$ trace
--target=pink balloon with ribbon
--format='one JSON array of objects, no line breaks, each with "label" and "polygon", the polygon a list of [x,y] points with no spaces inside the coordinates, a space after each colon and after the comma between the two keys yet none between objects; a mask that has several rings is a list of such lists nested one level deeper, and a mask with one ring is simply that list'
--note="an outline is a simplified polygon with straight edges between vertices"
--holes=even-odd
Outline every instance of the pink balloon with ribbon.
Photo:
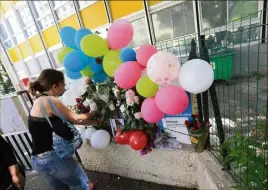
[{"label": "pink balloon with ribbon", "polygon": [[123,64],[116,70],[115,75],[115,83],[121,88],[126,89],[133,88],[136,84],[137,82],[140,78],[142,73],[142,69],[140,65],[135,61],[128,61],[130,62],[126,62]]},{"label": "pink balloon with ribbon", "polygon": [[160,121],[164,116],[164,113],[161,111],[159,109],[156,104],[154,96],[153,98],[146,98],[143,102],[142,106],[141,107],[141,112],[144,120],[149,123],[156,123]]},{"label": "pink balloon with ribbon", "polygon": [[165,113],[171,115],[179,114],[183,112],[187,109],[189,102],[187,93],[181,88],[177,86],[171,85],[169,86],[167,86],[160,88],[156,95],[155,100],[156,100],[156,104],[159,109],[160,110]]},{"label": "pink balloon with ribbon", "polygon": [[151,56],[155,54],[158,51],[156,47],[152,45],[147,44],[142,46],[137,50],[136,55],[137,62],[141,65],[145,67],[147,66],[147,63]]},{"label": "pink balloon with ribbon", "polygon": [[133,27],[127,20],[121,19],[120,20],[116,20],[110,27],[108,31],[107,38],[108,44],[110,49],[115,50],[121,49],[122,48],[126,46],[130,43],[132,39],[134,34]]}]

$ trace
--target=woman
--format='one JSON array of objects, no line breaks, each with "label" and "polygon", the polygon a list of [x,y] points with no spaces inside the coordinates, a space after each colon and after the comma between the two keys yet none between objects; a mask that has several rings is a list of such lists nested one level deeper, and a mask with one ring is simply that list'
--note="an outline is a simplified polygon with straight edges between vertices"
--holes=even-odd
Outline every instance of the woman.
[{"label": "woman", "polygon": [[[95,120],[90,120],[92,113],[82,114],[76,114],[61,103],[61,101],[56,97],[63,94],[65,90],[65,85],[64,76],[62,72],[52,69],[44,69],[41,73],[37,80],[30,84],[30,92],[32,95],[37,97],[31,110],[28,120],[29,131],[31,132],[33,146],[32,159],[34,169],[45,176],[53,190],[66,190],[72,187],[78,190],[86,190],[93,189],[92,183],[88,183],[88,178],[79,165],[73,158],[61,159],[53,150],[52,146],[53,142],[52,137],[52,131],[66,140],[72,140],[73,136],[74,136],[72,132],[66,125],[62,125],[62,121],[51,107],[48,101],[48,96],[67,120],[74,124],[85,125],[94,125],[100,123]],[[42,113],[41,102],[42,102],[52,124],[52,129]]]},{"label": "woman", "polygon": [[5,190],[12,190],[23,189],[23,188],[25,184],[25,173],[21,168],[19,164],[17,163],[16,158],[10,146],[4,139],[0,134],[0,190],[4,189]]}]

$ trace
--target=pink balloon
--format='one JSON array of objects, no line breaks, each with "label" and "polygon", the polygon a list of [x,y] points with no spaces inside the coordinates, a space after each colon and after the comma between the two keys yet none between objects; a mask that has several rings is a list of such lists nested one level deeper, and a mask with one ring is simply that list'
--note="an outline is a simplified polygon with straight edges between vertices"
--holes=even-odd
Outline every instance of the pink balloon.
[{"label": "pink balloon", "polygon": [[156,104],[154,96],[153,98],[146,98],[143,102],[142,106],[141,107],[141,112],[144,120],[149,123],[156,123],[160,121],[164,116],[164,113],[159,110]]},{"label": "pink balloon", "polygon": [[142,71],[141,66],[135,61],[128,61],[130,62],[126,62],[123,64],[116,70],[115,75],[115,83],[121,88],[126,89],[133,88],[136,84],[139,79],[140,79]]},{"label": "pink balloon", "polygon": [[147,63],[151,56],[155,54],[156,52],[157,54],[157,49],[156,47],[152,45],[147,44],[142,46],[137,50],[136,55],[137,62],[143,66],[147,67]]},{"label": "pink balloon", "polygon": [[187,109],[189,102],[187,94],[183,89],[177,86],[171,85],[169,86],[167,86],[160,88],[156,95],[155,100],[156,98],[156,104],[161,111],[167,114],[173,115],[182,113],[183,112]]},{"label": "pink balloon", "polygon": [[131,41],[133,37],[133,33],[134,34],[132,25],[126,20],[121,19],[116,21],[110,26],[110,27],[108,31],[107,38],[108,44],[110,49],[115,50],[121,49],[122,48],[128,45]]}]

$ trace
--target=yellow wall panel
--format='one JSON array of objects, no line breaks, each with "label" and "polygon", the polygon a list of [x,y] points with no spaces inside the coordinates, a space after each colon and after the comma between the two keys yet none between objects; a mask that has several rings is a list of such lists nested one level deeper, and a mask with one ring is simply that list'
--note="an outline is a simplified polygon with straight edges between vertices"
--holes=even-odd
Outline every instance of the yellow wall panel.
[{"label": "yellow wall panel", "polygon": [[75,14],[63,20],[59,23],[60,27],[62,28],[66,26],[70,26],[76,29],[79,29],[80,28],[79,23]]},{"label": "yellow wall panel", "polygon": [[8,12],[11,8],[12,10],[11,4],[10,6],[10,1],[0,1],[1,9],[3,12],[4,13]]},{"label": "yellow wall panel", "polygon": [[161,0],[149,0],[148,2],[149,6],[151,6],[159,3],[163,1]]},{"label": "yellow wall panel", "polygon": [[12,48],[8,50],[8,53],[11,59],[11,60],[13,63],[19,61],[20,59],[18,54],[16,48]]},{"label": "yellow wall panel", "polygon": [[133,13],[142,9],[143,9],[143,1],[139,0],[133,1],[118,1],[112,0],[114,1],[109,1],[109,4],[113,20],[115,20]]},{"label": "yellow wall panel", "polygon": [[31,55],[29,47],[28,47],[26,42],[23,42],[19,44],[18,47],[18,48],[20,51],[22,58],[25,58]]},{"label": "yellow wall panel", "polygon": [[55,25],[51,27],[50,27],[43,31],[43,36],[47,46],[49,48],[58,44],[61,42],[60,38]]},{"label": "yellow wall panel", "polygon": [[104,25],[108,23],[108,20],[105,9],[104,1],[99,1],[81,10],[81,15],[83,22],[84,26],[89,29],[94,29],[100,26]]},{"label": "yellow wall panel", "polygon": [[44,50],[41,40],[39,36],[40,35],[36,35],[32,37],[29,39],[29,42],[35,54],[36,53],[37,53],[43,50]]}]

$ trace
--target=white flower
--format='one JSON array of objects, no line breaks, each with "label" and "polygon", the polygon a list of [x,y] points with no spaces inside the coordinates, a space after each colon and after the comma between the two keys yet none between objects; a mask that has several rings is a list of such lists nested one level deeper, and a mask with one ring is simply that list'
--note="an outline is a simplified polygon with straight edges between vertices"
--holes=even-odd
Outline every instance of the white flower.
[{"label": "white flower", "polygon": [[139,97],[138,96],[134,96],[133,98],[135,103],[138,104],[139,104]]},{"label": "white flower", "polygon": [[120,106],[120,110],[123,114],[126,110],[126,106],[124,104]]},{"label": "white flower", "polygon": [[134,114],[134,117],[138,120],[142,118],[143,117],[141,112],[138,112]]},{"label": "white flower", "polygon": [[119,98],[120,96],[120,91],[118,89],[114,89],[116,90],[113,90],[113,92],[116,98]]},{"label": "white flower", "polygon": [[86,107],[90,106],[91,103],[94,103],[94,101],[90,99],[86,99],[83,103],[84,106]]},{"label": "white flower", "polygon": [[135,102],[134,101],[133,97],[128,97],[126,100],[128,106],[133,106]]},{"label": "white flower", "polygon": [[130,90],[127,91],[125,95],[127,98],[130,97],[134,97],[135,96],[135,92],[134,91],[130,89]]},{"label": "white flower", "polygon": [[109,108],[112,112],[113,111],[115,110],[115,107],[112,101],[111,103],[110,101]]},{"label": "white flower", "polygon": [[89,105],[90,107],[90,111],[96,111],[97,109],[97,104],[94,102]]},{"label": "white flower", "polygon": [[100,93],[99,98],[105,102],[108,102],[109,100],[109,94],[101,94]]}]

